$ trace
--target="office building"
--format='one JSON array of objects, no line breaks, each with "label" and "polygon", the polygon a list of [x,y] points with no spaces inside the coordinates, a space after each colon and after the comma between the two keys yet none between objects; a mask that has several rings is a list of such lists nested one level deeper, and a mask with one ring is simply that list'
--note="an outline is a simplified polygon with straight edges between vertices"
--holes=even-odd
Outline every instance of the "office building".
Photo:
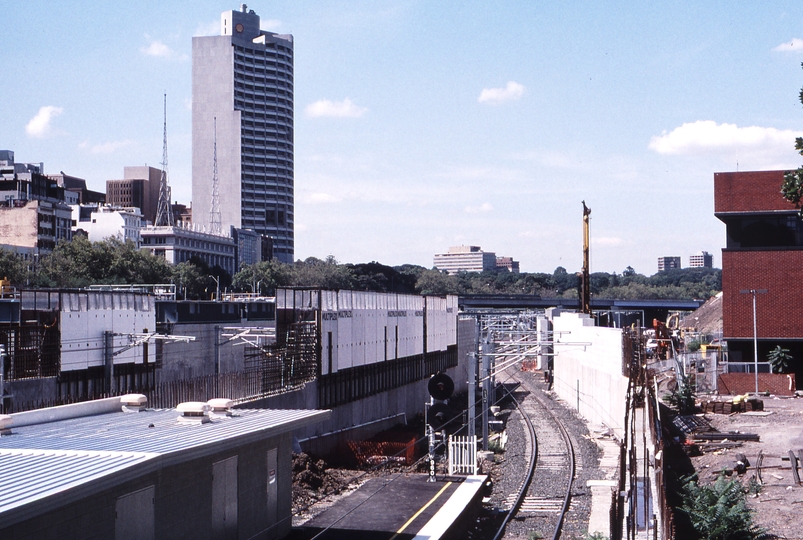
[{"label": "office building", "polygon": [[499,271],[506,271],[512,273],[520,273],[520,265],[519,261],[514,261],[511,257],[500,256],[496,258],[496,269]]},{"label": "office building", "polygon": [[434,265],[436,269],[447,272],[450,274],[456,274],[460,272],[480,272],[497,270],[497,258],[495,252],[485,252],[478,246],[461,246],[450,247],[447,254],[434,254]]},{"label": "office building", "polygon": [[698,267],[709,268],[713,268],[713,255],[705,251],[701,251],[693,255],[690,255],[689,260],[689,267],[695,268]]},{"label": "office building", "polygon": [[126,166],[124,170],[124,180],[106,180],[106,202],[111,205],[121,207],[136,207],[140,209],[144,219],[151,223],[155,222],[157,210],[161,177],[161,170],[148,166]]},{"label": "office building", "polygon": [[[275,258],[292,264],[294,255],[293,89],[293,40],[291,35],[280,35],[260,30],[260,17],[244,5],[239,10],[221,13],[221,36],[193,37],[192,87],[193,91],[192,118],[193,141],[192,191],[193,222],[211,231],[211,224],[219,221],[222,232],[231,228],[250,229],[273,238]],[[217,190],[213,189],[215,157],[217,166]],[[213,192],[218,192],[218,205],[213,205]],[[219,208],[219,215],[212,216],[213,208]]]},{"label": "office building", "polygon": [[674,269],[681,269],[681,258],[678,256],[665,256],[658,258],[658,272]]},{"label": "office building", "polygon": [[67,202],[78,202],[78,194],[66,190],[44,174],[44,163],[23,163],[15,162],[13,151],[0,149],[0,246],[16,252],[27,258],[35,260],[38,256],[52,251],[60,239],[68,240],[72,239],[71,228],[71,209]]},{"label": "office building", "polygon": [[131,241],[139,250],[141,242],[142,215],[138,207],[129,207],[125,208],[106,205],[90,204],[72,205],[72,230],[74,235],[79,231],[83,231],[90,242],[97,242],[112,238],[116,238],[124,242]]},{"label": "office building", "polygon": [[101,204],[105,202],[105,193],[89,190],[84,179],[65,174],[63,171],[58,174],[47,174],[48,178],[55,181],[58,186],[65,188],[65,199],[69,193],[73,193],[77,196],[79,204]]},{"label": "office building", "polygon": [[211,268],[218,267],[233,276],[237,270],[235,247],[235,242],[230,236],[214,235],[204,231],[197,225],[178,223],[174,226],[146,226],[141,229],[142,249],[148,250],[154,255],[164,258],[168,263],[174,265],[197,258],[203,261]]}]

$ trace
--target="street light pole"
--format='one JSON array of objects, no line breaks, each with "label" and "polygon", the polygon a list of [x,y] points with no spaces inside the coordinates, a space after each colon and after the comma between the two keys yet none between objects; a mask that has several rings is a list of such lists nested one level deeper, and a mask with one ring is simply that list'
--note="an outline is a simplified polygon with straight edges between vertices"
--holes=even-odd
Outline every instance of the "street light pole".
[{"label": "street light pole", "polygon": [[216,294],[215,301],[220,301],[220,288],[219,277],[213,276],[214,275],[209,275],[209,277],[216,281]]},{"label": "street light pole", "polygon": [[755,393],[757,397],[759,391],[758,380],[758,361],[757,338],[757,328],[756,305],[756,290],[754,289],[750,291],[752,298],[753,326],[754,350],[754,359],[755,381]]},{"label": "street light pole", "polygon": [[763,294],[768,292],[766,289],[748,289],[746,290],[740,290],[740,293],[745,294],[751,294],[752,296],[753,331],[754,357],[755,392],[757,396],[759,392],[758,373],[758,360],[757,337],[757,326],[756,303],[756,295],[759,293]]}]

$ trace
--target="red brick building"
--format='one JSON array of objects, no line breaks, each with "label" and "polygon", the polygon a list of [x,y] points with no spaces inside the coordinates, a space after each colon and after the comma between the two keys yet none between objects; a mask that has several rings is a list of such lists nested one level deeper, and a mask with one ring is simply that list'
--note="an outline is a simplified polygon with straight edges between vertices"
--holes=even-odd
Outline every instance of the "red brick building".
[{"label": "red brick building", "polygon": [[722,252],[723,332],[729,348],[731,361],[753,361],[753,295],[745,291],[753,289],[767,291],[756,295],[756,313],[759,361],[765,361],[769,351],[780,345],[789,350],[796,361],[795,371],[803,372],[803,224],[794,205],[786,201],[780,193],[784,171],[762,171],[754,172],[715,173],[715,216],[726,224],[727,242]]}]

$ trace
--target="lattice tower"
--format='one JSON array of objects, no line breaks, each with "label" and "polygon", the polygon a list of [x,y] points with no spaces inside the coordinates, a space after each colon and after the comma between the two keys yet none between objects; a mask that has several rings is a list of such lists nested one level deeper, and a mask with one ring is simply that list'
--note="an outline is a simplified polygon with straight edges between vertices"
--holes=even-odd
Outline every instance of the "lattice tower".
[{"label": "lattice tower", "polygon": [[215,116],[214,122],[213,164],[212,193],[210,216],[210,231],[212,234],[221,235],[222,233],[219,186],[216,144],[216,118]]},{"label": "lattice tower", "polygon": [[171,205],[171,190],[168,181],[168,165],[167,142],[166,111],[166,93],[164,96],[164,120],[163,143],[163,154],[159,196],[157,210],[155,226],[172,226],[175,224]]}]

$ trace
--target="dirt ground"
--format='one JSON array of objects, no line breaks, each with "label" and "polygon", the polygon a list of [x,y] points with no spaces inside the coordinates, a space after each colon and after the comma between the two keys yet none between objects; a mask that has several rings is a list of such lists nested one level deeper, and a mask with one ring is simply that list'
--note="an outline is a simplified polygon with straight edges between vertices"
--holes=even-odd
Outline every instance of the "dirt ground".
[{"label": "dirt ground", "polygon": [[[771,396],[762,398],[764,403],[764,412],[737,413],[729,415],[708,413],[704,416],[718,431],[759,434],[760,442],[744,441],[740,447],[721,450],[708,451],[690,459],[702,482],[712,482],[723,469],[733,470],[737,454],[744,454],[751,464],[741,478],[744,485],[748,485],[750,478],[755,476],[759,453],[764,454],[760,469],[762,484],[758,495],[748,495],[748,505],[755,510],[754,522],[771,533],[786,539],[803,539],[803,486],[796,484],[790,464],[788,452],[803,450],[803,398],[780,398]],[[803,470],[798,466],[798,473],[803,477]]]}]

